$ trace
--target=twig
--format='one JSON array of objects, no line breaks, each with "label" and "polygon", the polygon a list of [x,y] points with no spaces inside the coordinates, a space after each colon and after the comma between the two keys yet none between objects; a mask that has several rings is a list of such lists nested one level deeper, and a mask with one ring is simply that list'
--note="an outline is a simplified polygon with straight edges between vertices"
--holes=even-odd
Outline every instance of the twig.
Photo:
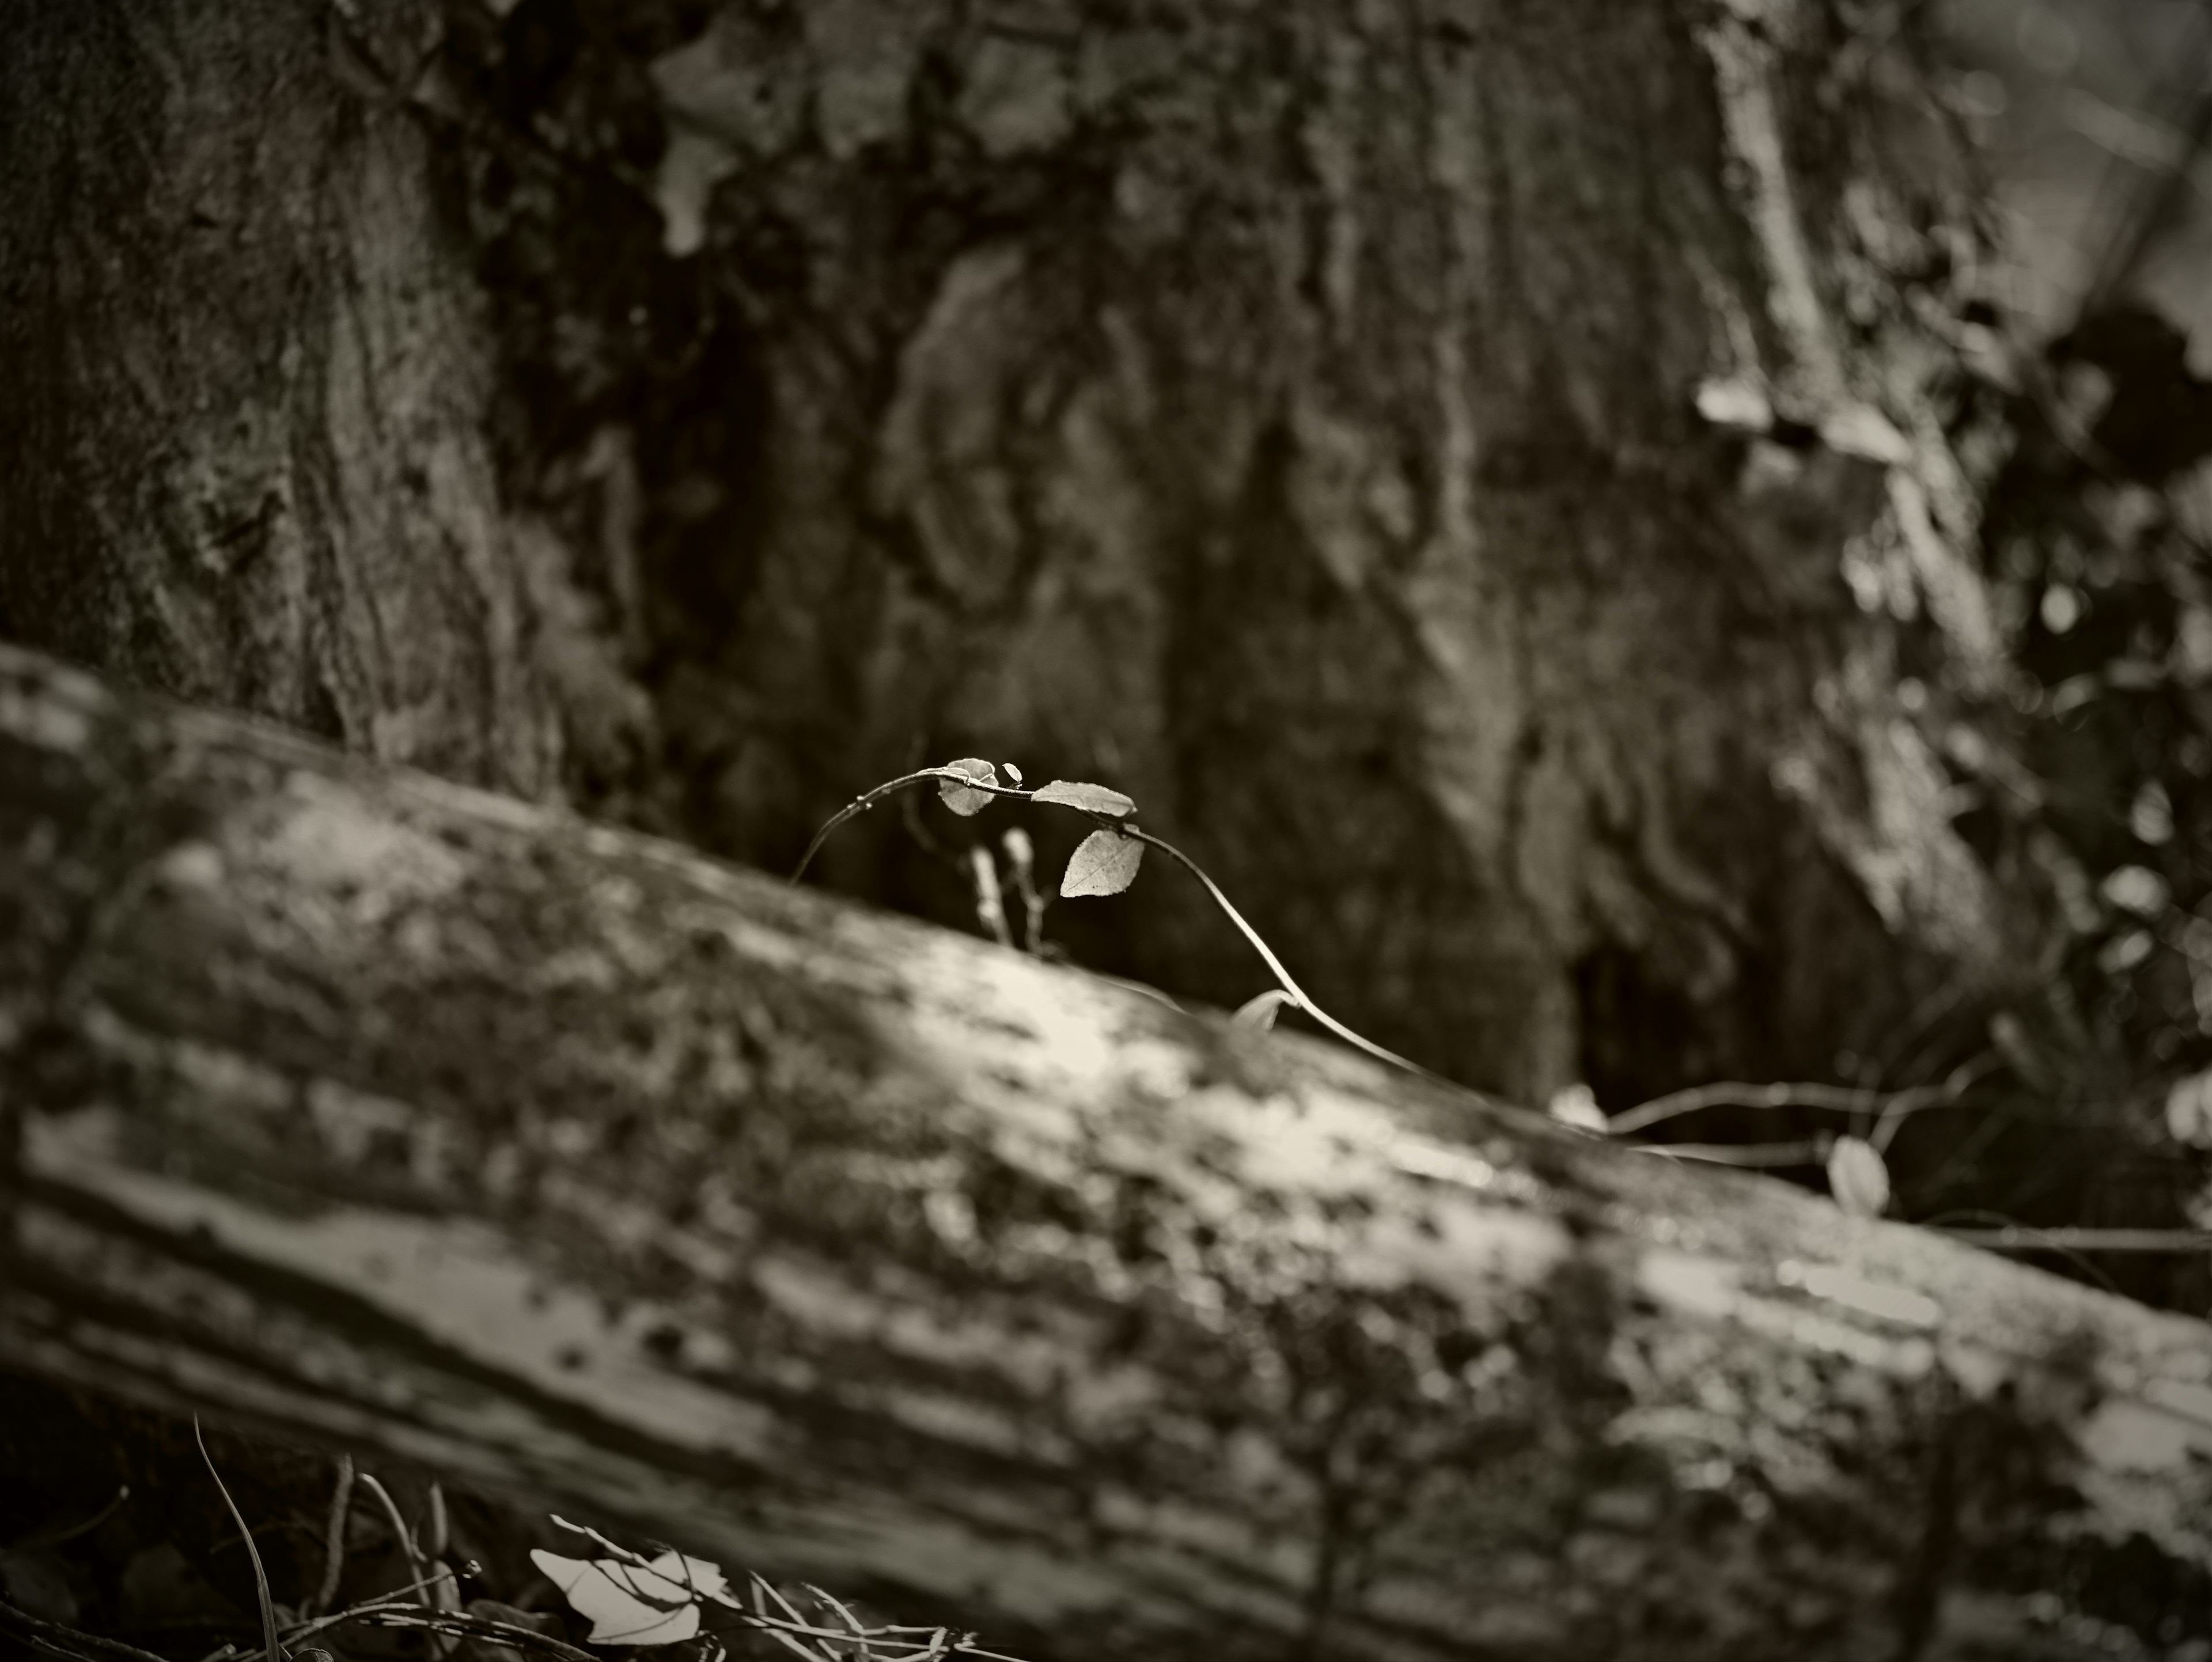
[{"label": "twig", "polygon": [[1795,1141],[1741,1145],[1718,1144],[1636,1145],[1638,1152],[1669,1159],[1745,1167],[1782,1166],[1819,1164],[1826,1153],[1823,1141],[1810,1139]]},{"label": "twig", "polygon": [[165,1659],[122,1641],[86,1633],[33,1616],[0,1598],[0,1621],[46,1641],[57,1650],[63,1649],[61,1640],[103,1655],[124,1659],[128,1662],[169,1662]]},{"label": "twig", "polygon": [[2050,1251],[2064,1252],[2182,1253],[2212,1251],[2212,1230],[2063,1227],[2045,1229],[2021,1224],[1978,1228],[1931,1226],[1948,1236],[1972,1245],[2006,1251]]},{"label": "twig", "polygon": [[15,1550],[38,1550],[64,1543],[82,1537],[99,1528],[129,1497],[131,1492],[128,1484],[119,1486],[115,1495],[94,1514],[74,1524],[36,1531],[16,1539],[12,1544]]},{"label": "twig", "polygon": [[[1985,1055],[1953,1071],[1940,1085],[1912,1087],[1885,1097],[1863,1088],[1804,1082],[1717,1082],[1671,1093],[1609,1117],[1606,1129],[1611,1136],[1630,1135],[1666,1121],[1714,1107],[1729,1106],[1757,1110],[1802,1108],[1856,1114],[1881,1107],[1881,1123],[1892,1124],[1915,1111],[1952,1103],[1996,1066],[1996,1058]],[[1878,1123],[1877,1148],[1887,1145]]]},{"label": "twig", "polygon": [[920,770],[878,785],[845,806],[817,831],[788,881],[794,885],[800,881],[821,847],[838,827],[893,793],[927,780],[949,780],[966,788],[1026,800],[1032,793],[974,778],[951,768],[933,767]]},{"label": "twig", "polygon": [[[1945,1221],[1954,1219],[1983,1219],[2004,1229],[2023,1230],[2032,1233],[2041,1233],[1999,1213],[1976,1208],[1962,1208],[1946,1211],[1918,1221],[1918,1227],[1937,1233],[1952,1233]],[[2117,1296],[2125,1297],[2117,1282],[2092,1260],[2076,1251],[2063,1245],[2051,1245],[2047,1249],[2068,1261],[2087,1278]]]},{"label": "twig", "polygon": [[302,1614],[313,1615],[328,1609],[336,1599],[344,1565],[345,1537],[356,1474],[350,1453],[339,1455],[338,1470],[329,1510],[325,1537],[325,1558],[322,1580]]}]

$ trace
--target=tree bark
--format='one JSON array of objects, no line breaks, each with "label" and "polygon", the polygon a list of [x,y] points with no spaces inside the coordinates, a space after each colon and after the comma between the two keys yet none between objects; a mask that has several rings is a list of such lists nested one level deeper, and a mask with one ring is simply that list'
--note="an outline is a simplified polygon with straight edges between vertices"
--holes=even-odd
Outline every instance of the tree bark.
[{"label": "tree bark", "polygon": [[1188,1015],[1079,974],[712,863],[672,846],[339,756],[270,728],[168,707],[11,649],[0,656],[0,1071],[11,1148],[0,1358],[9,1367],[248,1428],[403,1456],[775,1574],[805,1576],[915,1619],[963,1621],[1034,1657],[1996,1658],[2179,1654],[2212,1635],[2212,1332],[1758,1179],[1692,1171],[1310,1042]]},{"label": "tree bark", "polygon": [[[3,374],[18,391],[1,423],[0,630],[187,696],[231,702],[461,779],[586,801],[746,861],[780,866],[832,807],[919,756],[977,752],[1115,782],[1233,886],[1326,1003],[1384,1042],[1464,1080],[1533,1099],[1581,1077],[1613,1104],[1715,1076],[1825,1076],[1940,983],[1969,1012],[2025,961],[2005,874],[1962,843],[1935,739],[1994,675],[1967,493],[1937,420],[1945,314],[1972,281],[1955,160],[1835,0],[1151,6],[839,0],[803,4],[91,0],[0,21]],[[1228,1003],[1255,989],[1240,947],[1194,898],[1054,916],[1084,959]],[[958,868],[880,823],[832,850],[832,882],[947,922],[968,908]]]}]

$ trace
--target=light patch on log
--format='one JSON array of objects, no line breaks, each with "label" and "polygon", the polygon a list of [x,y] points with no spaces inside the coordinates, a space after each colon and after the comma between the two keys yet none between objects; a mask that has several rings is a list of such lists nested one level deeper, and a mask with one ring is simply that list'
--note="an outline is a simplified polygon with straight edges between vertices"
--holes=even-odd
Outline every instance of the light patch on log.
[{"label": "light patch on log", "polygon": [[286,793],[286,812],[274,827],[252,837],[244,852],[272,878],[310,893],[353,889],[352,906],[361,922],[374,924],[402,907],[436,901],[456,891],[466,878],[467,866],[452,848],[386,815],[366,810],[357,793],[303,774],[294,778]]}]

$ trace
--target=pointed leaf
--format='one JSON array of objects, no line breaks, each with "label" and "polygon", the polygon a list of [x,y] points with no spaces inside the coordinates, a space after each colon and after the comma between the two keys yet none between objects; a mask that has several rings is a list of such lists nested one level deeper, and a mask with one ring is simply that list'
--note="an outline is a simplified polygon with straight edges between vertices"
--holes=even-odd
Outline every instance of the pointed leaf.
[{"label": "pointed leaf", "polygon": [[1292,1001],[1289,994],[1279,989],[1270,989],[1246,1001],[1233,1013],[1232,1020],[1237,1025],[1264,1032],[1272,1030],[1280,1009]]},{"label": "pointed leaf", "polygon": [[684,1588],[686,1592],[713,1599],[733,1608],[744,1608],[731,1589],[725,1572],[714,1562],[668,1550],[652,1560],[648,1568],[653,1572]]},{"label": "pointed leaf", "polygon": [[[940,778],[939,782],[940,798],[952,812],[963,817],[973,816],[989,806],[994,799],[990,793],[964,787],[951,780]],[[987,759],[971,758],[959,759],[945,764],[946,768],[989,783],[996,783],[996,771],[994,764]]]},{"label": "pointed leaf", "polygon": [[1136,812],[1134,800],[1110,788],[1091,783],[1061,781],[1054,781],[1032,793],[1032,802],[1064,806],[1122,819]]},{"label": "pointed leaf", "polygon": [[1059,889],[1062,897],[1112,896],[1127,888],[1136,874],[1145,845],[1116,831],[1101,829],[1090,834],[1073,854]]},{"label": "pointed leaf", "polygon": [[1868,1141],[1845,1135],[1837,1139],[1826,1160],[1826,1173],[1833,1198],[1843,1209],[1857,1216],[1879,1217],[1887,1208],[1891,1191],[1890,1179],[1881,1154]]}]

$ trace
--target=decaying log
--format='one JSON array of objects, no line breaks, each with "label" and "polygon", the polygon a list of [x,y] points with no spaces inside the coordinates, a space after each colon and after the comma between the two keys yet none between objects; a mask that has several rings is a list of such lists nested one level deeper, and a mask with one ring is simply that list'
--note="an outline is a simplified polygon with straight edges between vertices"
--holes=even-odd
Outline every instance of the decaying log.
[{"label": "decaying log", "polygon": [[42,659],[0,655],[0,1061],[12,1153],[0,1363],[253,1430],[420,1460],[744,1565],[874,1596],[902,1619],[957,1620],[1039,1658],[1868,1658],[2206,1653],[2212,1331],[1758,1179],[1684,1169],[1305,1041],[1184,1014],[1091,978],[556,814],[352,761],[277,732],[115,691]]}]

